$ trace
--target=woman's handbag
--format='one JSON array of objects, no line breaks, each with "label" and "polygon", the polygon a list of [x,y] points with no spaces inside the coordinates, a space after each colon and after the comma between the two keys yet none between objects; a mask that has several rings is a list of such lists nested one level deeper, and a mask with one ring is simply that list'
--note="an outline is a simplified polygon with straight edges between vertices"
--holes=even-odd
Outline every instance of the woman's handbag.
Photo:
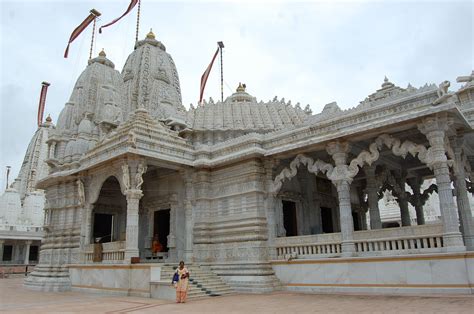
[{"label": "woman's handbag", "polygon": [[179,276],[178,272],[175,272],[173,276],[172,282],[173,284],[179,281]]}]

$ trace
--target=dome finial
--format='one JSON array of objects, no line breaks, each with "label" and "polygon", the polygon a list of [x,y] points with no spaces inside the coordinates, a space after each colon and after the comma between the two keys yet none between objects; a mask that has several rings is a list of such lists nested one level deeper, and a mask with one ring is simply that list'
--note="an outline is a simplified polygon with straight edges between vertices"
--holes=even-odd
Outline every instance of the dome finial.
[{"label": "dome finial", "polygon": [[49,113],[45,121],[48,123],[51,123],[52,122],[52,118],[51,117]]},{"label": "dome finial", "polygon": [[239,85],[236,90],[238,92],[245,92],[246,90],[246,84],[243,84],[239,82]]},{"label": "dome finial", "polygon": [[150,28],[150,31],[146,36],[147,39],[155,39],[155,35],[152,30],[152,28]]},{"label": "dome finial", "polygon": [[386,75],[384,78],[384,83],[380,86],[384,89],[389,88],[394,86],[394,84],[390,82],[388,78],[387,77]]},{"label": "dome finial", "polygon": [[106,54],[103,47],[100,53],[99,51],[99,56],[102,57],[106,57]]}]

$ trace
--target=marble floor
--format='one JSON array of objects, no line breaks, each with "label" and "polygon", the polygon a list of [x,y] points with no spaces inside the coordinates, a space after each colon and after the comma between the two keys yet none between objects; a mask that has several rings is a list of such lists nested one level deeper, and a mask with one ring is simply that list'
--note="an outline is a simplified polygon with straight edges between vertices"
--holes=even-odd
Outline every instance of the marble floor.
[{"label": "marble floor", "polygon": [[300,294],[285,292],[278,292],[262,295],[243,294],[219,297],[191,300],[184,304],[176,304],[172,302],[142,298],[130,297],[115,297],[73,292],[49,293],[26,290],[22,285],[22,277],[11,279],[0,279],[0,312],[19,313],[162,313],[295,313],[473,313],[474,305],[474,296],[430,296],[416,297],[394,296],[342,295],[328,295]]}]

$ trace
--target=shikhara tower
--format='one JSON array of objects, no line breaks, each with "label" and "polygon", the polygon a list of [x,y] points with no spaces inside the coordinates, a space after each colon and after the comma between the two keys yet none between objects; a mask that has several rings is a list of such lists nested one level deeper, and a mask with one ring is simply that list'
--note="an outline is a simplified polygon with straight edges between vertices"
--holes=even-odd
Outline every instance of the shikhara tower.
[{"label": "shikhara tower", "polygon": [[[259,102],[240,84],[236,91],[223,102],[205,102],[203,106],[186,110],[182,105],[178,71],[164,45],[151,33],[137,43],[120,74],[104,52],[92,59],[77,81],[71,96],[60,115],[56,128],[49,131],[47,143],[49,174],[36,185],[46,192],[46,223],[39,264],[25,282],[28,287],[47,290],[100,289],[135,295],[153,296],[157,283],[150,279],[154,267],[161,267],[164,275],[168,265],[153,262],[173,263],[183,259],[198,271],[207,271],[235,291],[266,292],[284,287],[322,291],[339,285],[329,275],[339,271],[336,263],[350,263],[362,255],[366,260],[378,256],[408,256],[427,253],[451,256],[474,249],[471,208],[466,198],[470,184],[472,139],[473,76],[461,78],[466,85],[455,93],[448,92],[447,84],[401,88],[385,79],[382,87],[353,109],[342,110],[334,103],[326,105],[322,113],[316,114],[284,100]],[[417,210],[417,225],[411,226],[407,202],[419,205],[420,185],[426,178],[435,178],[441,206],[442,224],[423,225],[423,211]],[[403,228],[382,229],[378,204],[379,194],[391,190],[400,204]],[[291,275],[301,267],[302,259],[325,262],[327,277],[316,280]],[[166,250],[155,257],[150,251],[153,235],[158,237]],[[456,200],[451,189],[451,176],[456,186]],[[410,184],[413,194],[407,193],[405,183]],[[371,216],[369,226],[365,223],[367,213]],[[466,292],[463,285],[454,292]],[[457,214],[462,222],[459,229]]]}]

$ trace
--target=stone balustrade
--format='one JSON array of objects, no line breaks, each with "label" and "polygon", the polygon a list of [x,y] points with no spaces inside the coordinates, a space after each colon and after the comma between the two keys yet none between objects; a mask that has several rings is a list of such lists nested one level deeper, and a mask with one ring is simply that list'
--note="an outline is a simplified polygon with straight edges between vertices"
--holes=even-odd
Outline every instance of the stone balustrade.
[{"label": "stone balustrade", "polygon": [[[125,241],[118,241],[112,242],[102,243],[102,263],[110,263],[121,262],[124,260],[125,250]],[[84,251],[85,257],[85,263],[93,263],[94,248],[94,244],[87,244]]]},{"label": "stone balustrade", "polygon": [[[398,228],[394,228],[358,231],[354,232],[355,256],[383,256],[442,252],[443,247],[442,224],[434,224],[432,225],[410,226]],[[341,243],[342,241],[340,233],[333,233],[329,234],[325,234],[305,236],[285,237],[275,239],[275,246],[278,259],[313,258],[317,258],[336,257],[341,256]]]},{"label": "stone balustrade", "polygon": [[304,256],[305,258],[324,257],[331,257],[340,256],[341,250],[341,241],[342,241],[340,233],[331,233],[329,234],[324,234],[304,236],[286,237],[277,238],[275,241],[278,259],[290,259]]}]

